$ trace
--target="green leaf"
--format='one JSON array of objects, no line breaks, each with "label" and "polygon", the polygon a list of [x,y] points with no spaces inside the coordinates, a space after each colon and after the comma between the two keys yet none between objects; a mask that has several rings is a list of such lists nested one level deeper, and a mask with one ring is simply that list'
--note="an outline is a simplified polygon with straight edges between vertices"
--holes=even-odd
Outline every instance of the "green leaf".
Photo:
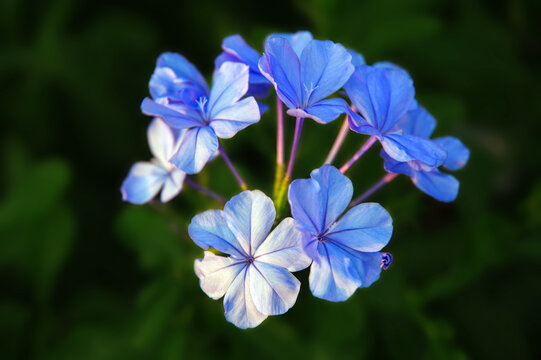
[{"label": "green leaf", "polygon": [[152,269],[165,266],[169,266],[178,256],[182,254],[180,247],[180,236],[174,233],[181,230],[176,228],[174,223],[169,223],[165,217],[145,206],[128,206],[120,214],[117,220],[116,227],[116,231],[123,243],[137,253],[141,266],[146,269]]}]

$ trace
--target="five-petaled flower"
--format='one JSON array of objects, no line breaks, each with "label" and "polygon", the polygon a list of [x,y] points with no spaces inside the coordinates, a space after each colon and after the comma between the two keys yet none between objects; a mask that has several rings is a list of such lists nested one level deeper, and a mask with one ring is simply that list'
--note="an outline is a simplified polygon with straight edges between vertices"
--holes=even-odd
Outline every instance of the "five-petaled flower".
[{"label": "five-petaled flower", "polygon": [[[171,157],[170,162],[189,174],[198,173],[215,153],[219,145],[218,138],[231,138],[239,131],[260,120],[260,112],[256,100],[252,97],[241,99],[248,91],[249,67],[241,63],[225,62],[215,71],[213,79],[213,85],[209,93],[205,92],[206,85],[199,82],[202,78],[197,70],[185,64],[178,65],[179,68],[190,68],[191,83],[198,86],[191,85],[187,88],[181,88],[180,92],[182,99],[172,98],[166,96],[153,99],[145,98],[140,106],[144,114],[162,118],[170,127],[177,129],[186,129],[175,154]],[[180,83],[186,80],[180,79]]]},{"label": "five-petaled flower", "polygon": [[258,326],[267,316],[283,314],[294,305],[300,289],[300,282],[289,272],[302,270],[309,265],[310,260],[303,251],[301,241],[301,234],[295,227],[293,218],[286,218],[267,236],[273,224],[276,214],[272,200],[259,190],[243,192],[231,198],[225,205],[224,210],[209,210],[195,216],[190,223],[188,230],[191,237],[196,244],[205,250],[211,248],[229,255],[229,257],[218,256],[206,250],[204,258],[195,261],[195,271],[200,280],[200,286],[209,297],[218,299],[225,295],[224,300],[225,316],[228,321],[243,329]]},{"label": "five-petaled flower", "polygon": [[411,134],[405,133],[395,127],[407,112],[417,107],[417,103],[414,98],[415,92],[412,80],[406,71],[388,63],[383,63],[379,66],[360,65],[356,67],[355,71],[344,87],[347,94],[360,115],[353,111],[349,111],[350,128],[358,133],[372,135],[380,141],[383,149],[391,158],[402,162],[418,160],[430,166],[439,166],[445,161],[446,153],[441,147],[429,140]]},{"label": "five-petaled flower", "polygon": [[[459,184],[458,180],[453,176],[439,171],[437,167],[433,166],[429,166],[419,161],[398,162],[390,157],[382,150],[381,155],[384,159],[384,164],[385,170],[391,173],[395,173],[404,174],[410,177],[415,186],[425,193],[440,201],[447,202],[455,200],[458,194]],[[418,108],[407,113],[397,126],[406,133],[425,139],[429,139],[436,125],[436,122],[432,115],[420,105]],[[447,152],[447,157],[441,167],[451,171],[458,170],[465,166],[469,158],[469,151],[460,140],[454,137],[447,136],[433,139],[434,142],[440,146]]]},{"label": "five-petaled flower", "polygon": [[174,152],[177,145],[177,141],[171,129],[161,119],[157,118],[150,123],[147,132],[147,136],[150,149],[154,157],[151,162],[138,162],[133,165],[128,175],[123,182],[121,190],[123,200],[136,204],[142,204],[149,201],[162,189],[160,200],[165,203],[170,200],[180,192],[186,175],[183,171],[177,168],[169,162],[169,159]]},{"label": "five-petaled flower", "polygon": [[[342,45],[330,41],[310,40],[305,46],[303,41],[295,42],[296,50],[292,45],[292,35],[285,36],[277,34],[268,37],[265,42],[265,51],[258,63],[261,72],[275,87],[277,94],[287,107],[289,115],[301,118],[311,118],[320,123],[329,123],[335,119],[341,114],[346,112],[348,107],[346,102],[340,98],[324,99],[337,91],[346,83],[353,72],[355,67],[351,64],[351,56]],[[306,36],[300,38],[307,40]]]},{"label": "five-petaled flower", "polygon": [[297,179],[290,184],[288,196],[292,214],[298,227],[303,234],[303,244],[305,251],[313,261],[309,276],[310,288],[314,296],[330,301],[346,301],[359,287],[368,287],[379,278],[382,267],[387,267],[391,258],[383,253],[379,252],[390,240],[393,228],[391,216],[381,205],[374,203],[365,203],[355,206],[338,219],[351,201],[353,190],[352,182],[337,169],[330,165],[325,165],[311,172],[311,179]]}]

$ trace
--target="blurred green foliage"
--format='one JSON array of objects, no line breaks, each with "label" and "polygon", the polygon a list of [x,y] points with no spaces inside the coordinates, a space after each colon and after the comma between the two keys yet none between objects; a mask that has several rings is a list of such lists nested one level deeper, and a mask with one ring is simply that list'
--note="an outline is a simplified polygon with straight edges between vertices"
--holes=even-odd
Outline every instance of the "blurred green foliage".
[{"label": "blurred green foliage", "polygon": [[[537,309],[541,297],[540,266],[541,194],[539,144],[541,89],[539,2],[531,0],[486,1],[402,0],[339,1],[327,0],[262,3],[245,1],[154,2],[128,1],[4,0],[0,4],[2,107],[0,199],[0,359],[214,359],[218,358],[299,359],[406,359],[541,359],[539,341],[541,314]],[[182,52],[209,76],[223,37],[238,32],[258,48],[271,31],[311,30],[319,38],[330,38],[362,52],[369,61],[390,60],[407,68],[415,80],[418,98],[438,119],[437,135],[458,135],[473,151],[468,167],[456,174],[462,183],[459,198],[452,204],[440,204],[417,191],[406,178],[400,178],[373,197],[392,213],[396,230],[388,248],[396,262],[372,288],[359,290],[347,303],[333,304],[313,298],[307,288],[307,270],[298,274],[304,284],[296,306],[284,316],[270,318],[255,330],[241,331],[224,321],[222,303],[213,301],[200,291],[192,262],[203,253],[188,238],[185,228],[194,214],[220,205],[187,188],[169,205],[154,203],[141,207],[121,203],[119,187],[132,162],[149,158],[144,131],[149,121],[138,110],[157,56],[165,50]],[[249,183],[270,194],[273,178],[274,140],[273,99],[268,100],[271,109],[261,122],[223,144]],[[321,164],[340,126],[339,121],[324,127],[307,121],[296,166],[296,176],[304,177]],[[229,197],[239,190],[220,159],[209,164],[197,181]],[[376,150],[350,169],[357,194],[363,191],[384,173]],[[336,162],[340,164],[354,152],[363,138],[351,133]],[[286,137],[291,138],[294,122],[287,122]]]}]

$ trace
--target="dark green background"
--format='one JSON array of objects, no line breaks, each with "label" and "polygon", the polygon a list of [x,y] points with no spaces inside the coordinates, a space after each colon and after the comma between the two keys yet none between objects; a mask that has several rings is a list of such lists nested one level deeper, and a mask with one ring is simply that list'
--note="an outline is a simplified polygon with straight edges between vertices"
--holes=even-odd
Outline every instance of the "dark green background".
[{"label": "dark green background", "polygon": [[[4,0],[0,2],[1,155],[0,186],[0,358],[65,359],[362,359],[541,359],[539,340],[540,329],[541,195],[539,136],[541,114],[539,2],[534,0],[482,1],[375,0],[371,1],[238,1],[134,1]],[[363,53],[368,62],[391,60],[407,68],[415,80],[418,98],[438,119],[437,135],[458,135],[472,151],[469,166],[455,174],[462,181],[458,201],[444,205],[422,194],[403,176],[372,197],[392,213],[396,232],[387,248],[396,260],[373,287],[360,290],[345,303],[329,303],[310,296],[306,271],[297,274],[304,283],[296,306],[283,316],[269,318],[255,330],[241,331],[225,321],[221,301],[212,301],[199,288],[192,261],[203,254],[188,238],[185,228],[194,214],[220,205],[188,189],[168,205],[131,206],[121,202],[119,187],[133,161],[149,159],[145,131],[149,120],[138,109],[158,55],[167,50],[183,53],[209,77],[223,37],[238,32],[260,50],[263,38],[272,31],[311,30],[317,38],[334,40]],[[270,193],[274,169],[274,113],[271,109],[261,121],[223,144],[251,186]],[[307,121],[294,174],[304,178],[323,161],[342,121],[323,126]],[[240,191],[220,158],[206,166],[198,181],[229,197]],[[349,171],[358,194],[383,175],[382,162],[375,149]],[[340,166],[358,147],[364,136],[350,133],[336,163]],[[292,134],[293,122],[287,117],[287,145]]]}]

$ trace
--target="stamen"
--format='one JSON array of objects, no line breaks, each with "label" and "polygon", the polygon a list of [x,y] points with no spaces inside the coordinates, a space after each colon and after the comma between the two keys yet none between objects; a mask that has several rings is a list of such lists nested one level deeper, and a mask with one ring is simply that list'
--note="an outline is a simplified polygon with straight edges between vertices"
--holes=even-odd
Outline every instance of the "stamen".
[{"label": "stamen", "polygon": [[196,102],[202,113],[204,114],[206,113],[205,106],[208,101],[208,98],[204,97],[200,97]]}]

